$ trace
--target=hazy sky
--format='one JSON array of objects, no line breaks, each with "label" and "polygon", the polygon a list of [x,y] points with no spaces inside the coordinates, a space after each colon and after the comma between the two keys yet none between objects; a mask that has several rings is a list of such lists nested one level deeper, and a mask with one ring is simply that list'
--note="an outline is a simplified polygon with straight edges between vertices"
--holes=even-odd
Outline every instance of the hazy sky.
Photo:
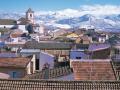
[{"label": "hazy sky", "polygon": [[68,8],[77,9],[81,6],[84,5],[114,5],[119,6],[120,4],[120,0],[0,0],[1,1],[0,4],[0,10],[5,11],[24,11],[30,7],[34,10],[48,10],[46,11],[50,10],[54,11],[55,10],[59,10]]}]

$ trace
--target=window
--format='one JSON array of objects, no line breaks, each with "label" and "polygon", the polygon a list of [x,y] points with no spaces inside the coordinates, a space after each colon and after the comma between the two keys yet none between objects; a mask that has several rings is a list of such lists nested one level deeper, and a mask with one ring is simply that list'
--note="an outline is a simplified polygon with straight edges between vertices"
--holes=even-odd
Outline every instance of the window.
[{"label": "window", "polygon": [[81,59],[81,57],[76,57],[76,59]]},{"label": "window", "polygon": [[31,60],[30,65],[30,72],[33,73],[33,62]]},{"label": "window", "polygon": [[17,78],[17,72],[13,72],[13,78]]},{"label": "window", "polygon": [[32,14],[30,14],[30,17],[32,17]]},{"label": "window", "polygon": [[115,49],[115,54],[119,54],[120,52],[120,50],[119,49]]},{"label": "window", "polygon": [[39,70],[39,59],[36,59],[36,70]]},{"label": "window", "polygon": [[11,72],[10,73],[11,78],[17,78],[17,72],[13,71]]}]

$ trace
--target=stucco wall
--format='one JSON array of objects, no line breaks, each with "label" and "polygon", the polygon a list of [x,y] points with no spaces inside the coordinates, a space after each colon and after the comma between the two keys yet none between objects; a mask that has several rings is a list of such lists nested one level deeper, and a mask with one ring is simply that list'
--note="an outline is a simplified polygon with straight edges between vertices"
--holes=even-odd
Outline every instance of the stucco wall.
[{"label": "stucco wall", "polygon": [[3,27],[7,28],[11,28],[15,25],[0,25],[0,28],[5,28]]},{"label": "stucco wall", "polygon": [[53,68],[54,66],[54,56],[44,52],[41,52],[40,55],[39,68],[41,71],[43,68],[44,64],[48,63],[50,66],[50,68]]},{"label": "stucco wall", "polygon": [[26,75],[26,71],[23,67],[23,69],[19,68],[9,68],[11,67],[5,68],[6,67],[2,68],[4,67],[0,67],[0,73],[2,73],[9,74],[11,77],[9,78],[12,78],[12,74],[12,72],[16,72],[16,78],[21,78],[25,76]]},{"label": "stucco wall", "polygon": [[87,55],[82,51],[70,51],[70,59],[78,59],[75,57],[81,57],[81,59],[86,59],[87,57]]},{"label": "stucco wall", "polygon": [[29,32],[25,29],[25,25],[19,25],[18,28],[19,29],[23,31],[25,33]]},{"label": "stucco wall", "polygon": [[32,63],[33,61],[33,67],[32,65],[33,69],[33,73],[34,73],[36,69],[36,65],[35,58],[36,60],[35,54],[34,54],[31,60]]},{"label": "stucco wall", "polygon": [[42,50],[40,51],[46,52],[53,55],[65,55],[69,56],[69,51],[71,50]]}]

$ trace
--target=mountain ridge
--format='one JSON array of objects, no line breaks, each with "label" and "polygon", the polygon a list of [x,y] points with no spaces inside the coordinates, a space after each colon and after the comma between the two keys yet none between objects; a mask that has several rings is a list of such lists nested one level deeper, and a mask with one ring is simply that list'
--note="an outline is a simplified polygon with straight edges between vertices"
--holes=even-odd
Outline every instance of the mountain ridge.
[{"label": "mountain ridge", "polygon": [[[67,9],[56,11],[51,11],[47,12],[43,11],[35,12],[35,18],[36,22],[40,24],[40,23],[44,23],[46,27],[47,26],[58,27],[69,28],[78,27],[82,28],[82,27],[86,28],[93,27],[99,30],[102,30],[113,31],[114,28],[114,31],[120,31],[120,12],[119,14],[117,10],[117,12],[113,12],[112,10],[111,14],[110,12],[105,13],[99,12],[99,14],[95,14],[97,13],[97,9],[92,8],[87,10],[84,8],[83,8],[78,10],[72,9]],[[25,14],[21,13],[17,13],[13,12],[14,13],[1,12],[0,15],[0,19],[13,19],[17,20],[22,17],[25,17]],[[101,9],[100,6],[98,9],[102,10]],[[112,9],[114,10],[115,8]]]}]

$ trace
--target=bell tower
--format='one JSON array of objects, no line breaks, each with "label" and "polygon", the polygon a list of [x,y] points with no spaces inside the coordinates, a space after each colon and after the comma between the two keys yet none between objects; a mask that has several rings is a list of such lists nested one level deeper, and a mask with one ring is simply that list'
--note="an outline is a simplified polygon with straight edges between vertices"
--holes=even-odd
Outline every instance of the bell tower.
[{"label": "bell tower", "polygon": [[34,24],[34,10],[33,12],[31,8],[29,8],[26,13],[26,18],[30,24],[31,23]]}]

